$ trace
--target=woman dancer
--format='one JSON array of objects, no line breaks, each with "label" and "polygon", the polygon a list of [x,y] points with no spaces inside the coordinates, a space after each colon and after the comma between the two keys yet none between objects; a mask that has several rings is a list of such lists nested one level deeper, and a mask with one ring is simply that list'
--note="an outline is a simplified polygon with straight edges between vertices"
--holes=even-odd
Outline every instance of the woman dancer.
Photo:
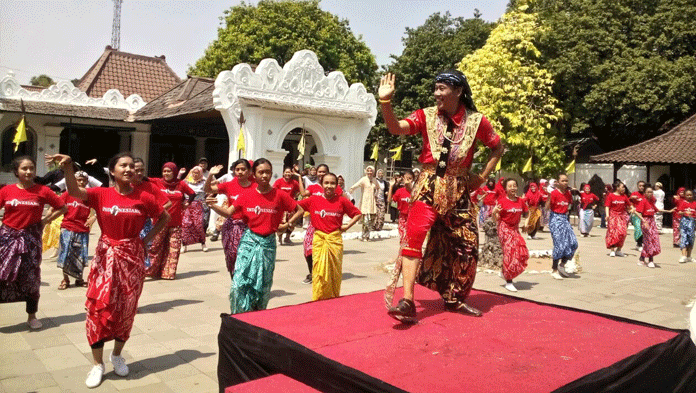
[{"label": "woman dancer", "polygon": [[[648,185],[644,187],[644,196],[642,200],[636,208],[636,216],[640,219],[642,228],[643,238],[643,248],[640,255],[638,265],[641,266],[646,266],[650,268],[656,268],[653,257],[661,253],[661,249],[659,237],[659,232],[656,225],[656,215],[660,210],[656,206],[652,188]],[[646,258],[649,258],[646,264]]]},{"label": "woman dancer", "polygon": [[206,241],[206,215],[209,214],[209,209],[205,201],[205,196],[204,187],[206,180],[203,176],[201,166],[194,166],[185,180],[188,185],[196,194],[194,199],[184,213],[182,220],[182,230],[183,252],[187,252],[187,246],[192,244],[201,243],[203,252],[207,252]]},{"label": "woman dancer", "polygon": [[680,247],[682,256],[679,260],[680,263],[693,262],[691,255],[694,244],[694,233],[696,226],[696,203],[693,190],[689,189],[684,192],[684,198],[679,200],[679,204],[676,209],[681,217],[679,225],[680,235]]},{"label": "woman dancer", "polygon": [[578,245],[577,239],[573,231],[568,218],[568,211],[572,203],[572,197],[570,189],[568,186],[568,178],[566,174],[561,174],[555,183],[556,187],[550,194],[546,206],[549,211],[549,228],[552,238],[554,247],[553,254],[552,277],[556,279],[561,279],[569,277],[564,268],[567,261],[573,258],[574,254],[577,249]]},{"label": "woman dancer", "polygon": [[[395,224],[398,220],[399,211],[396,202],[392,200],[392,197],[397,190],[403,186],[403,182],[402,175],[398,172],[394,172],[391,180],[388,185],[389,189],[387,195],[387,200],[393,202],[387,204],[390,216],[391,222]],[[340,186],[340,180],[339,183]]]},{"label": "woman dancer", "polygon": [[[292,170],[292,167],[288,166],[284,168],[283,176],[275,181],[273,187],[286,193],[293,199],[296,200],[298,196],[304,194],[304,188],[302,185],[303,182],[298,181],[296,177],[300,175],[295,175]],[[290,244],[291,243],[290,236],[292,230],[287,230],[285,233],[285,243]],[[282,239],[283,233],[278,234],[278,243],[282,245],[283,241]],[[283,220],[286,222],[289,216],[287,213]]]},{"label": "woman dancer", "polygon": [[[171,204],[166,194],[161,191],[160,187],[145,176],[145,170],[144,161],[140,158],[136,157],[133,159],[134,163],[134,174],[132,184],[134,188],[152,195],[158,204],[162,205],[165,210],[169,208]],[[151,231],[153,227],[152,221],[148,216],[139,235],[142,240]],[[146,268],[151,265],[149,256],[146,252],[145,259],[145,264]],[[145,245],[146,249],[151,245],[146,243]]]},{"label": "woman dancer", "polygon": [[[270,184],[272,173],[272,165],[266,158],[258,158],[252,167],[256,182],[254,189],[240,195],[227,210],[216,204],[217,200],[212,196],[207,198],[207,203],[221,215],[228,217],[239,211],[249,225],[240,242],[230,292],[231,314],[267,309],[275,266],[276,248],[275,233],[285,231],[303,212],[302,208],[288,195],[273,188]],[[282,217],[285,211],[295,211],[287,223],[282,223]]]},{"label": "woman dancer", "polygon": [[525,196],[525,201],[529,211],[524,228],[524,230],[527,234],[527,239],[536,239],[535,236],[540,227],[541,218],[542,214],[541,209],[545,202],[543,199],[543,194],[535,182],[530,183],[529,188]]},{"label": "woman dancer", "polygon": [[384,225],[386,209],[386,204],[385,202],[387,198],[388,188],[388,183],[384,179],[384,173],[382,169],[378,169],[376,173],[376,177],[375,179],[379,187],[376,191],[376,197],[375,201],[376,207],[376,215],[373,230],[377,231],[381,231]]},{"label": "woman dancer", "polygon": [[[345,198],[335,192],[337,188],[337,177],[332,173],[327,173],[321,177],[321,185],[325,193],[320,196],[313,195],[299,202],[302,209],[309,212],[312,225],[315,229],[313,237],[312,256],[313,261],[312,276],[312,301],[334,298],[340,296],[340,292],[342,273],[343,247],[342,233],[346,231],[356,223],[361,217],[360,211]],[[348,223],[342,225],[344,214],[352,218]]]},{"label": "woman dancer", "polygon": [[665,206],[664,207],[665,194],[663,190],[663,186],[661,182],[656,182],[653,188],[653,195],[655,199],[655,207],[659,210],[655,215],[655,220],[658,233],[662,233],[663,219],[663,213]]},{"label": "woman dancer", "polygon": [[408,245],[407,236],[407,231],[406,227],[408,218],[408,213],[410,209],[411,194],[413,186],[414,176],[412,170],[406,170],[403,175],[403,186],[397,190],[394,194],[389,196],[389,201],[395,201],[399,212],[398,226],[398,230],[400,241],[400,246],[398,255],[394,263],[394,267],[385,291],[385,301],[388,310],[393,302],[393,296],[398,282],[402,272],[402,260],[401,251]]},{"label": "woman dancer", "polygon": [[608,227],[606,234],[606,246],[610,251],[610,257],[624,257],[625,255],[621,250],[624,244],[627,234],[627,227],[629,219],[629,215],[633,210],[629,199],[626,195],[626,187],[620,180],[616,180],[613,185],[613,193],[608,194],[605,199],[605,208],[608,219],[607,223]]},{"label": "woman dancer", "polygon": [[362,214],[363,221],[362,224],[362,234],[361,239],[365,242],[369,241],[370,235],[370,231],[374,229],[377,210],[376,200],[379,190],[379,186],[374,176],[375,170],[374,166],[367,166],[365,170],[365,176],[352,186],[349,191],[351,194],[356,188],[361,188],[362,192],[360,207]]},{"label": "woman dancer", "polygon": [[345,181],[343,177],[344,176],[339,175],[338,178],[338,187],[343,190],[343,196],[347,198],[351,203],[355,204],[355,200],[353,196],[346,190],[345,185]]},{"label": "woman dancer", "polygon": [[686,188],[680,187],[677,192],[673,197],[673,207],[674,205],[672,216],[673,238],[673,244],[675,248],[680,248],[680,238],[681,234],[680,227],[680,222],[681,218],[680,214],[679,209],[674,209],[679,206],[680,201],[684,200]]},{"label": "woman dancer", "polygon": [[[127,376],[129,371],[121,352],[130,335],[140,295],[142,291],[145,270],[144,263],[144,246],[161,230],[166,226],[170,216],[155,200],[153,196],[132,186],[134,174],[134,162],[130,153],[120,153],[110,160],[108,167],[114,186],[109,188],[93,188],[85,190],[77,185],[70,156],[58,154],[46,157],[47,162],[56,162],[63,168],[68,191],[72,197],[85,201],[86,205],[96,210],[97,218],[102,234],[97,245],[89,277],[86,306],[87,312],[86,330],[94,364],[84,383],[92,389],[100,384],[104,373],[103,350],[105,341],[115,340],[114,349],[110,357],[115,373],[120,376]],[[150,233],[141,241],[139,233],[148,216],[157,221]]]},{"label": "woman dancer", "polygon": [[491,216],[493,208],[496,206],[496,198],[495,181],[492,179],[488,179],[485,185],[478,188],[475,193],[475,201],[477,202],[483,197],[482,206],[479,215],[479,225],[483,226],[486,220]]},{"label": "woman dancer", "polygon": [[183,211],[188,205],[184,198],[191,200],[195,197],[195,193],[184,181],[177,179],[178,167],[172,162],[166,162],[162,168],[162,178],[151,179],[168,198],[171,203],[168,212],[171,218],[166,227],[155,236],[148,252],[151,264],[145,271],[146,276],[171,280],[175,280],[182,242],[181,229]]},{"label": "woman dancer", "polygon": [[527,262],[529,258],[529,253],[525,242],[519,230],[519,225],[522,217],[528,215],[528,207],[522,199],[517,197],[518,186],[516,179],[506,179],[503,184],[507,194],[499,199],[496,206],[493,211],[493,215],[498,223],[498,234],[503,250],[503,264],[502,271],[503,277],[506,281],[505,287],[508,291],[517,292],[517,288],[513,285],[513,279],[523,273],[527,266]]},{"label": "woman dancer", "polygon": [[591,192],[591,187],[589,184],[585,184],[581,193],[580,192],[579,221],[579,229],[583,237],[588,237],[594,222],[594,210],[596,207],[599,199],[595,194]]},{"label": "woman dancer", "polygon": [[[0,229],[0,303],[26,302],[27,322],[30,329],[40,329],[43,325],[36,317],[40,295],[42,247],[41,228],[66,212],[67,208],[54,192],[47,187],[35,183],[36,167],[35,161],[30,156],[20,156],[12,160],[13,173],[18,180],[16,184],[7,185],[0,190],[0,208],[4,208],[4,215]],[[54,211],[42,218],[44,204],[49,204]]]},{"label": "woman dancer", "polygon": [[[639,215],[633,214],[630,219],[632,224],[634,228],[634,239],[636,242],[636,250],[642,251],[643,242],[641,226],[641,221]],[[640,180],[637,184],[637,191],[631,193],[629,199],[634,209],[634,211],[644,198],[643,194],[645,189],[645,182]]]},{"label": "woman dancer", "polygon": [[[62,269],[63,273],[63,279],[57,289],[62,290],[67,289],[70,285],[70,281],[69,277],[75,277],[75,287],[87,287],[87,282],[83,280],[83,271],[88,262],[89,235],[90,229],[96,217],[96,215],[90,217],[90,208],[85,205],[82,200],[72,197],[67,191],[60,196],[61,201],[66,205],[68,209],[61,223],[60,250],[57,262],[58,268]],[[86,172],[80,171],[75,174],[77,181],[79,187],[86,188],[88,184],[88,176]]]},{"label": "woman dancer", "polygon": [[542,206],[542,213],[540,226],[539,231],[543,232],[545,227],[549,225],[550,213],[549,209],[546,207],[546,203],[550,197],[550,193],[555,189],[555,182],[554,178],[549,181],[542,179],[540,181],[540,190],[542,194],[542,199],[544,203]]},{"label": "woman dancer", "polygon": [[[219,172],[222,168],[222,166],[213,167],[205,184],[205,192],[210,193],[221,193],[226,195],[229,205],[227,209],[238,199],[241,194],[254,189],[252,186],[256,185],[251,176],[251,166],[248,160],[244,159],[239,159],[231,165],[234,175],[234,179],[229,182],[213,184],[212,180]],[[234,275],[238,249],[241,238],[248,227],[244,221],[242,213],[238,211],[231,216],[227,216],[221,230],[222,243],[225,255],[226,265],[231,277]]]}]

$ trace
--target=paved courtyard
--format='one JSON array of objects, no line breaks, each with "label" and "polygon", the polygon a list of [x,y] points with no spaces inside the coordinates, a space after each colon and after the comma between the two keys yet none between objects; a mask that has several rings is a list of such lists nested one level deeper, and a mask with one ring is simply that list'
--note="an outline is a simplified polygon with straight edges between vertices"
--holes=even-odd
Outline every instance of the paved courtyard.
[{"label": "paved courtyard", "polygon": [[[182,255],[176,281],[146,280],[131,338],[126,345],[124,354],[131,371],[127,378],[117,377],[107,360],[104,382],[94,392],[217,392],[217,342],[220,314],[229,311],[228,297],[230,277],[226,270],[220,242],[215,242],[205,254],[196,246],[189,247],[191,251]],[[638,252],[627,248],[634,245],[630,230],[625,258],[609,258],[604,247],[604,229],[594,228],[591,238],[579,238],[582,273],[577,278],[558,281],[543,272],[550,269],[551,259],[532,259],[527,272],[515,280],[520,291],[512,295],[522,298],[610,314],[673,328],[686,328],[689,308],[696,293],[696,263],[678,264],[679,251],[671,246],[671,234],[661,235],[663,253],[656,258],[659,268],[653,269],[637,266]],[[0,304],[0,392],[77,392],[88,391],[83,382],[90,367],[91,352],[85,337],[84,287],[57,291],[62,274],[55,266],[55,260],[45,259],[42,268],[42,294],[38,316],[45,326],[39,331],[28,331],[23,303]],[[345,240],[342,295],[382,290],[388,276],[380,266],[396,254],[399,242],[395,237],[365,243],[354,240]],[[279,247],[270,307],[286,306],[311,301],[311,286],[300,283],[307,273],[300,240],[296,239],[293,245]],[[497,274],[481,271],[477,276],[475,288],[509,294],[502,286],[504,282]],[[546,232],[538,235],[539,240],[527,240],[530,250],[551,250],[551,236]],[[97,238],[93,233],[90,242],[93,251]],[[108,342],[105,352],[107,357],[113,344]],[[389,318],[384,314],[375,318]]]}]

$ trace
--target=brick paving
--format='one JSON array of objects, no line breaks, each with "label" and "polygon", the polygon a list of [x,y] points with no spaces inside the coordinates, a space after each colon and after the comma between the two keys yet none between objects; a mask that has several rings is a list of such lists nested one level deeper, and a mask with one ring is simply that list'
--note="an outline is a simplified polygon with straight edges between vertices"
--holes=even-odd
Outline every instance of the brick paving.
[{"label": "brick paving", "polygon": [[[105,392],[217,392],[217,341],[220,313],[229,312],[228,294],[230,278],[226,270],[220,242],[215,242],[205,254],[196,246],[191,246],[188,253],[182,254],[176,281],[146,281],[131,337],[123,351],[130,368],[130,375],[125,378],[116,376],[107,360],[104,382],[94,391]],[[513,296],[615,315],[673,328],[686,328],[689,307],[696,293],[696,263],[678,264],[679,251],[671,246],[671,235],[661,235],[663,253],[656,258],[659,268],[650,269],[636,265],[638,251],[627,250],[627,258],[609,258],[604,248],[604,229],[594,228],[591,238],[579,238],[582,271],[577,279],[555,280],[546,273],[525,273],[516,280],[519,291]],[[45,327],[38,331],[28,331],[23,303],[0,304],[0,392],[88,392],[83,380],[90,368],[91,353],[84,332],[84,288],[56,289],[62,277],[53,260],[45,259],[42,268],[42,295],[38,314]],[[365,242],[345,240],[343,295],[382,289],[388,275],[379,267],[397,253],[398,239],[392,238]],[[270,308],[311,301],[311,286],[300,283],[307,272],[300,239],[296,239],[294,245],[279,247]],[[477,276],[475,288],[509,294],[502,286],[504,282],[498,275],[481,271]],[[530,250],[551,249],[549,233],[541,233],[538,240],[527,240]],[[541,272],[550,268],[551,259],[531,260],[528,271]],[[92,250],[98,240],[94,233],[90,239]],[[105,353],[106,360],[113,344],[107,343]],[[628,245],[634,245],[629,231]]]}]

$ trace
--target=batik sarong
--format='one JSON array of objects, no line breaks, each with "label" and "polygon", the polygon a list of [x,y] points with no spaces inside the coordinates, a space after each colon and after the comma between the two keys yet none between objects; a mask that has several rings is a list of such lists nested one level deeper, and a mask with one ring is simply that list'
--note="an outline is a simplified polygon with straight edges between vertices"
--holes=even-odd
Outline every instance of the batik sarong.
[{"label": "batik sarong", "polygon": [[551,211],[549,221],[549,230],[552,236],[553,244],[553,259],[556,260],[562,259],[567,260],[571,260],[578,247],[578,242],[566,214],[562,214]]},{"label": "batik sarong", "polygon": [[275,265],[276,251],[276,237],[275,233],[265,236],[259,235],[247,229],[240,240],[230,292],[231,313],[236,314],[251,311],[266,309],[269,301]]},{"label": "batik sarong", "polygon": [[181,237],[181,227],[169,227],[162,230],[156,234],[149,249],[148,254],[151,264],[145,271],[145,275],[149,277],[156,277],[164,279],[173,280],[176,276],[176,272],[180,255],[180,251],[182,242]]},{"label": "batik sarong", "polygon": [[234,219],[230,217],[226,219],[221,229],[221,238],[226,262],[227,270],[232,274],[234,273],[239,244],[242,237],[246,229],[248,228],[242,219]]},{"label": "batik sarong", "polygon": [[40,296],[40,267],[42,258],[41,237],[41,224],[39,223],[22,230],[17,230],[4,225],[0,229],[0,303],[6,303],[24,301],[29,299],[38,300]]},{"label": "batik sarong", "polygon": [[[152,219],[148,217],[146,220],[142,230],[141,229],[140,234],[139,236],[141,240],[145,238],[150,231],[152,230],[153,226]],[[144,260],[144,265],[147,269],[151,266],[151,262],[148,254],[146,252]],[[151,242],[144,247],[148,250],[153,241],[149,241]]]},{"label": "batik sarong", "polygon": [[482,204],[481,211],[480,209],[479,216],[479,226],[483,226],[486,220],[491,216],[494,205],[490,205]]},{"label": "batik sarong", "polygon": [[303,242],[304,256],[307,257],[312,255],[313,240],[314,238],[315,229],[311,222],[311,220],[306,229],[305,236]]},{"label": "batik sarong", "polygon": [[384,225],[385,215],[385,202],[383,197],[377,197],[375,199],[376,211],[374,223],[373,230],[378,231],[382,230]]},{"label": "batik sarong", "polygon": [[342,279],[343,241],[341,231],[337,230],[331,233],[325,233],[317,230],[314,232],[313,249],[312,290],[312,300],[314,301],[339,297]]},{"label": "batik sarong", "polygon": [[594,209],[585,209],[579,208],[579,229],[580,233],[585,234],[589,234],[593,226],[594,220]]},{"label": "batik sarong", "polygon": [[680,242],[679,244],[681,249],[685,249],[692,248],[694,244],[694,238],[695,224],[696,220],[692,217],[682,217],[680,221],[679,227],[680,231]]},{"label": "batik sarong", "polygon": [[86,306],[87,311],[86,328],[87,339],[90,345],[100,341],[108,341],[114,339],[125,341],[129,338],[137,310],[138,301],[142,291],[145,268],[144,263],[144,257],[145,253],[142,241],[137,238],[115,240],[102,235],[97,245],[89,277]]},{"label": "batik sarong", "polygon": [[370,231],[374,229],[375,225],[376,218],[376,214],[362,214],[362,231],[361,238],[364,240],[369,240],[370,236]]},{"label": "batik sarong", "polygon": [[537,206],[529,207],[529,213],[524,226],[524,232],[530,235],[530,236],[536,233],[537,229],[538,230],[541,219],[541,209]]},{"label": "batik sarong", "polygon": [[57,267],[63,270],[63,273],[74,278],[81,280],[83,279],[83,271],[88,261],[88,252],[89,232],[73,232],[63,228],[60,237],[60,250],[57,261]]},{"label": "batik sarong", "polygon": [[398,231],[400,238],[400,246],[398,255],[395,261],[395,265],[388,280],[384,296],[385,296],[385,303],[388,310],[392,305],[394,293],[402,272],[402,266],[403,260],[401,254],[401,250],[408,244],[406,226],[408,216],[405,214],[399,214]]},{"label": "batik sarong", "polygon": [[46,252],[48,250],[52,248],[58,248],[60,243],[61,230],[61,226],[63,218],[63,215],[61,215],[43,228],[42,241],[42,252]]},{"label": "batik sarong", "polygon": [[606,234],[606,246],[608,250],[615,247],[619,248],[623,247],[627,234],[627,228],[629,217],[627,213],[618,213],[610,212],[608,222],[608,226]]},{"label": "batik sarong", "polygon": [[634,239],[637,243],[642,236],[643,236],[641,228],[641,218],[634,214],[632,214],[630,218],[632,224],[634,228]]},{"label": "batik sarong", "polygon": [[680,243],[680,235],[681,237],[680,224],[681,216],[679,215],[675,212],[676,213],[672,213],[672,217],[673,239],[673,244],[675,245],[679,245]]},{"label": "batik sarong", "polygon": [[542,207],[541,210],[541,221],[540,225],[541,227],[545,227],[549,225],[550,221],[550,216],[551,210],[546,208],[547,207]]},{"label": "batik sarong", "polygon": [[655,217],[644,217],[645,221],[640,224],[642,224],[643,242],[643,249],[641,253],[641,258],[648,258],[653,257],[661,253],[661,247],[659,238],[659,234],[656,223]]},{"label": "batik sarong", "polygon": [[204,228],[204,217],[203,202],[196,198],[185,211],[183,215],[181,228],[182,234],[182,244],[185,246],[198,243],[205,244],[206,236]]},{"label": "batik sarong", "polygon": [[498,224],[498,234],[503,251],[503,265],[502,272],[505,280],[510,281],[523,273],[526,268],[529,257],[529,253],[525,242],[516,225],[510,225],[501,220]]}]

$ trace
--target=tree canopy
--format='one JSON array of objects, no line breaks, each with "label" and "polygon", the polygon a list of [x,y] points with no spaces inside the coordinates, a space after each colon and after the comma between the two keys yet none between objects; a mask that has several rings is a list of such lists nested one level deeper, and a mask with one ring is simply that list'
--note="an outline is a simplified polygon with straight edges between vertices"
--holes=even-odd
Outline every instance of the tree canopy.
[{"label": "tree canopy", "polygon": [[327,72],[339,70],[344,74],[349,84],[359,82],[369,88],[373,84],[377,68],[376,60],[360,36],[356,37],[350,29],[348,21],[320,9],[318,0],[304,1],[284,1],[262,0],[256,5],[242,3],[225,11],[222,17],[217,39],[210,44],[205,53],[189,70],[190,74],[215,78],[222,70],[228,70],[238,63],[258,64],[264,58],[275,58],[281,66],[291,59],[295,52],[304,49],[313,50],[317,55],[319,62]]},{"label": "tree canopy", "polygon": [[52,78],[47,75],[43,74],[40,75],[31,77],[30,82],[31,85],[34,86],[48,87],[54,84],[55,84],[55,82]]},{"label": "tree canopy", "polygon": [[555,126],[563,116],[562,111],[557,108],[557,100],[552,96],[553,76],[539,64],[540,51],[534,46],[541,29],[541,24],[536,14],[526,12],[528,6],[521,4],[518,8],[508,12],[501,19],[482,48],[463,58],[458,68],[467,75],[472,91],[475,105],[487,118],[506,144],[507,151],[502,160],[502,169],[519,173],[530,156],[534,156],[533,168],[536,175],[550,175],[564,165],[564,155],[562,151],[562,136]]}]

